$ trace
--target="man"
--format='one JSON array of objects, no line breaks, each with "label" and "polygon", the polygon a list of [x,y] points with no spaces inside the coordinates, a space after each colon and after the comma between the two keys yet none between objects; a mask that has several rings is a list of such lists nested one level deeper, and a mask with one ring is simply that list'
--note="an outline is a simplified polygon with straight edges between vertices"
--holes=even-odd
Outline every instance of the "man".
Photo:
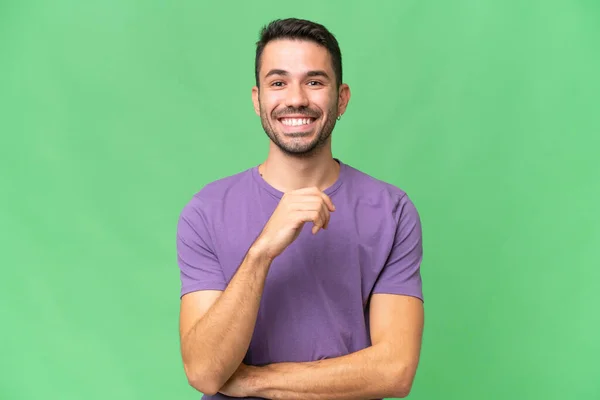
[{"label": "man", "polygon": [[332,156],[331,137],[337,118],[343,116],[350,98],[350,89],[342,80],[342,64],[338,42],[323,26],[303,19],[276,20],[262,30],[256,53],[256,85],[251,92],[255,109],[270,140],[268,158],[260,165],[204,186],[182,210],[177,233],[178,262],[182,279],[180,325],[182,358],[189,383],[209,399],[236,397],[279,399],[365,399],[407,396],[418,365],[423,325],[423,312],[420,267],[422,256],[421,226],[416,208],[402,190],[360,172]]}]

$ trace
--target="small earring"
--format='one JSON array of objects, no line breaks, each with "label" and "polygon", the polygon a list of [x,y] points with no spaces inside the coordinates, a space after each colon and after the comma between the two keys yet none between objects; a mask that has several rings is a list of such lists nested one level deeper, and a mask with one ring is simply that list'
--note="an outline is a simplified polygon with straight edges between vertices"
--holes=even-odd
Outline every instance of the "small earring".
[{"label": "small earring", "polygon": [[340,121],[341,119],[341,115],[342,117],[341,113],[337,118],[337,121]]}]

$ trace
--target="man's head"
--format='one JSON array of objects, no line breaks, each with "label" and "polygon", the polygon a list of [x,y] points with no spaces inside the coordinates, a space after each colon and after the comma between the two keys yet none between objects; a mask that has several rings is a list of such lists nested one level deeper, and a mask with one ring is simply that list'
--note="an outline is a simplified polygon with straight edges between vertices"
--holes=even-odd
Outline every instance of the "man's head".
[{"label": "man's head", "polygon": [[350,95],[349,87],[342,83],[342,70],[341,53],[336,39],[326,28],[319,24],[305,20],[293,19],[273,21],[261,31],[260,39],[257,43],[255,66],[256,85],[253,89],[253,99],[255,110],[260,117],[264,130],[273,142],[285,153],[296,155],[309,155],[328,142],[337,117],[345,111]]}]

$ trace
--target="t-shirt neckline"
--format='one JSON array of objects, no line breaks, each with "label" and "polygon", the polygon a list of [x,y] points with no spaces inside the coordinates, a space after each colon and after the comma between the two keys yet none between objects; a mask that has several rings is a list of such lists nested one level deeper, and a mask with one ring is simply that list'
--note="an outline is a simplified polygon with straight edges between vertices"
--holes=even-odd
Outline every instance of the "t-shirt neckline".
[{"label": "t-shirt neckline", "polygon": [[[271,194],[279,199],[283,197],[283,192],[275,188],[268,183],[264,179],[260,174],[258,170],[258,164],[251,169],[254,178],[260,186]],[[334,183],[323,191],[326,195],[330,196],[339,189],[345,179],[345,177],[347,170],[347,166],[337,158],[333,158],[339,164],[340,168],[339,172],[338,177]]]}]

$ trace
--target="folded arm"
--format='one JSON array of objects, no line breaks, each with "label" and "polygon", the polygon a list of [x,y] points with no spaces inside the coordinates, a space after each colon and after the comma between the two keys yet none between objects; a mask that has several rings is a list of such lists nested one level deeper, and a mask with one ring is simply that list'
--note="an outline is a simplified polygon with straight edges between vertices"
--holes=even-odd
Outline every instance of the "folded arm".
[{"label": "folded arm", "polygon": [[365,399],[392,397],[406,397],[410,391],[417,368],[420,352],[424,318],[423,305],[420,299],[414,297],[388,294],[374,294],[371,300],[370,319],[372,346],[357,352],[336,358],[304,363],[280,363],[259,367],[243,366],[220,391],[224,393],[240,397],[250,396],[274,399]]},{"label": "folded arm", "polygon": [[250,342],[256,319],[267,273],[271,262],[250,250],[225,291],[198,291],[183,296],[181,304],[180,319],[181,351],[186,375],[191,386],[206,394],[214,394],[235,371],[246,353]]}]

